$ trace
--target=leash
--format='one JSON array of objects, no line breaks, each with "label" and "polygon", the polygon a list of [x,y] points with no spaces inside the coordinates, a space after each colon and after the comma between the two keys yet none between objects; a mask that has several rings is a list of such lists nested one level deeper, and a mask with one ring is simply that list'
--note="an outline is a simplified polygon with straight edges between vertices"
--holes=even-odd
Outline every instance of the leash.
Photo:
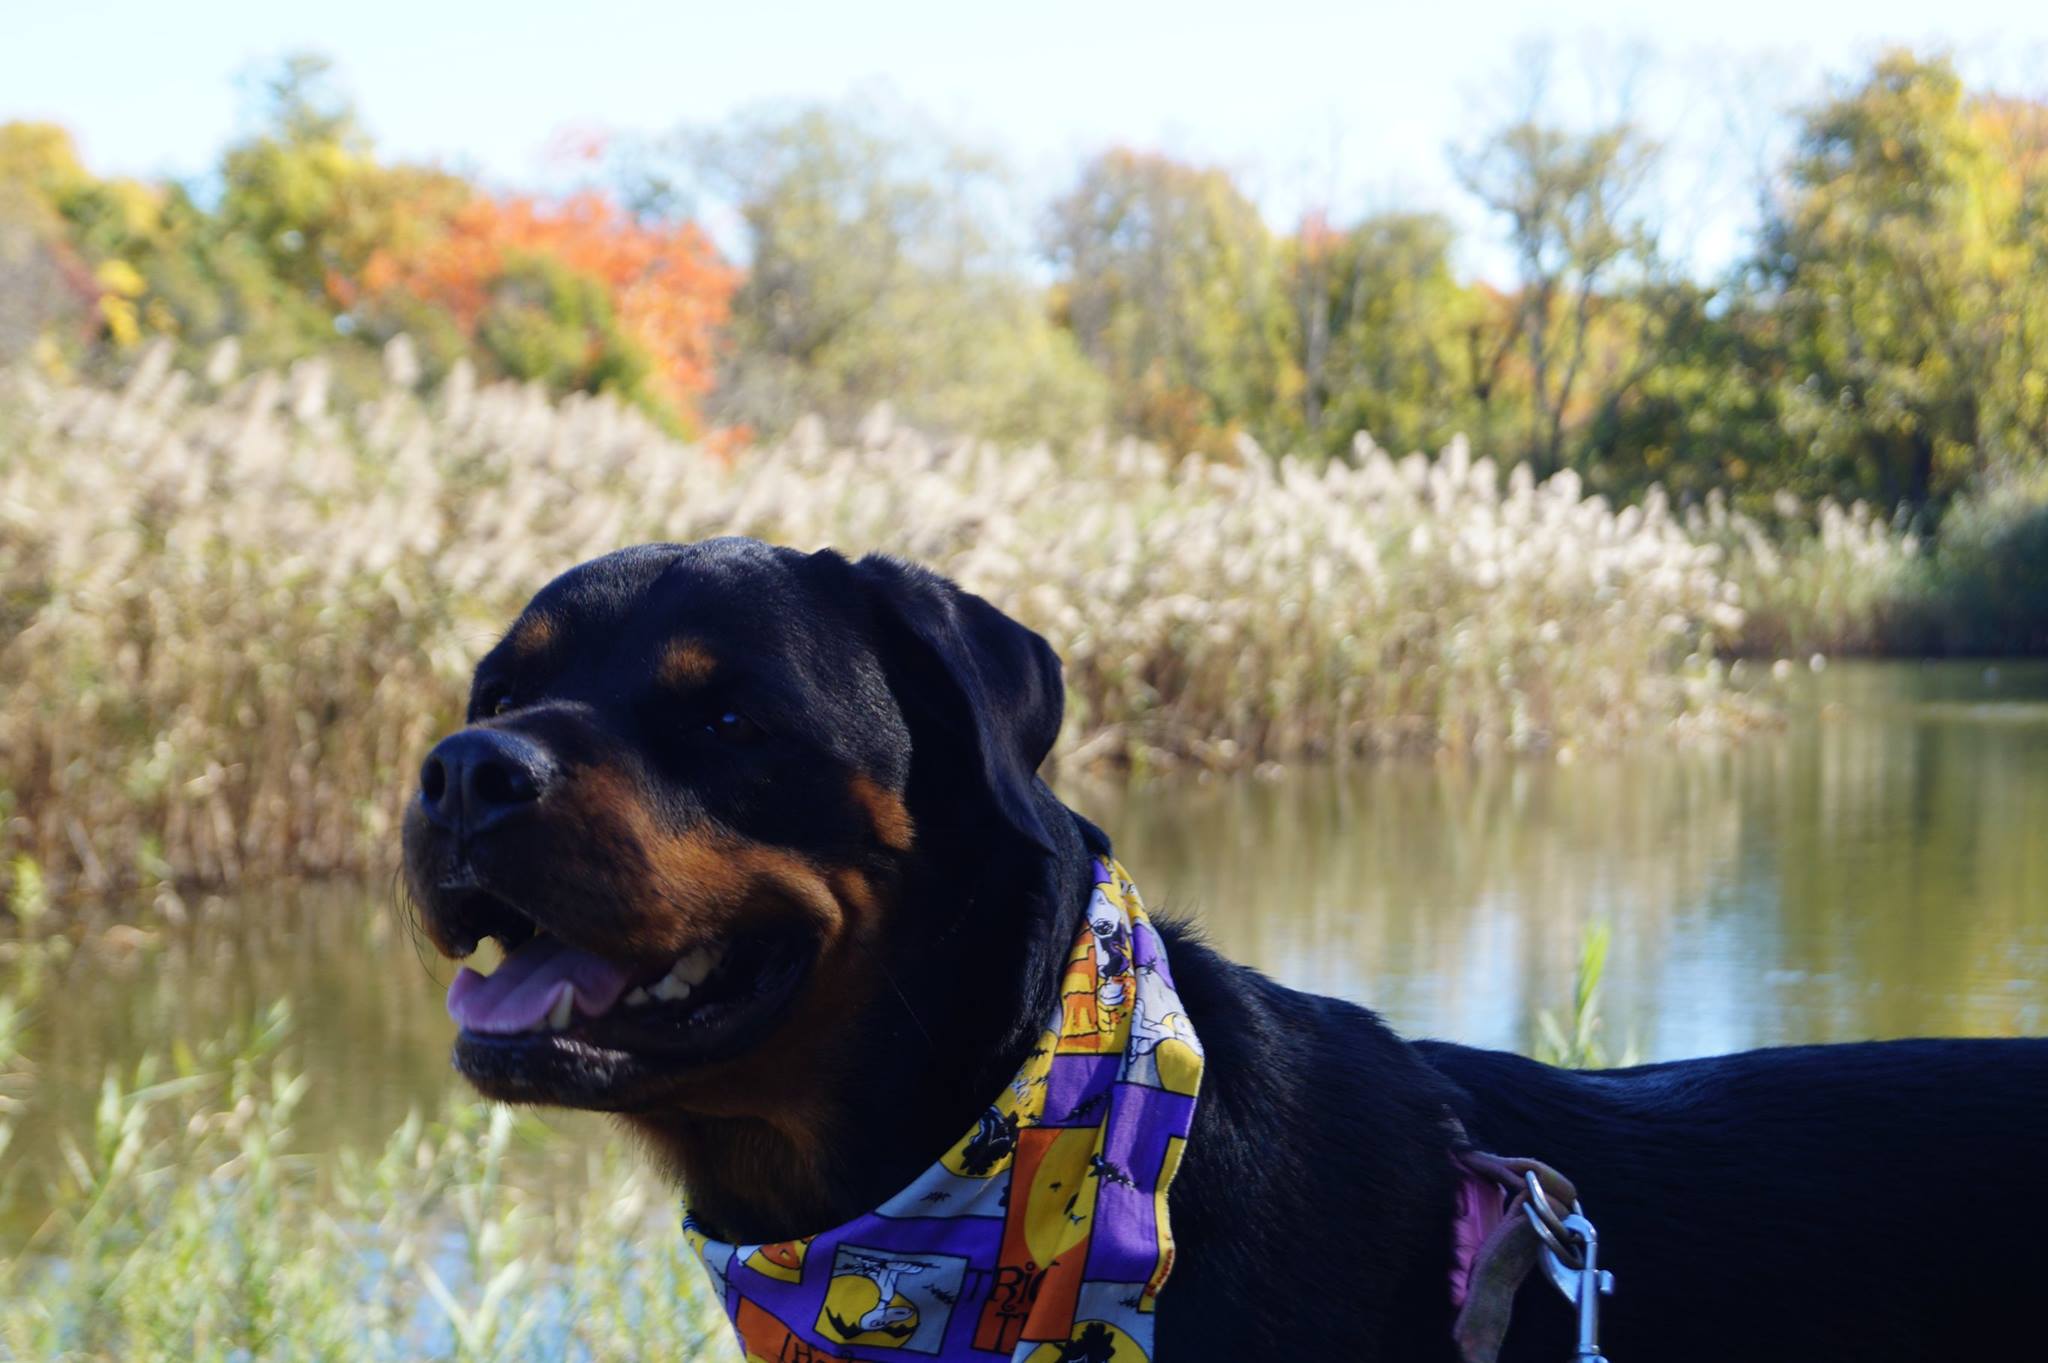
[{"label": "leash", "polygon": [[1598,1235],[1593,1223],[1584,1215],[1581,1204],[1574,1198],[1569,1212],[1560,1217],[1551,1204],[1537,1174],[1532,1171],[1525,1175],[1529,1196],[1521,1204],[1527,1220],[1543,1243],[1540,1260],[1551,1282],[1577,1311],[1578,1339],[1573,1358],[1588,1363],[1607,1363],[1597,1345],[1599,1298],[1614,1293],[1613,1274],[1597,1267]]},{"label": "leash", "polygon": [[1584,1211],[1571,1180],[1541,1161],[1519,1157],[1501,1157],[1467,1147],[1456,1151],[1453,1158],[1469,1179],[1497,1191],[1503,1201],[1500,1215],[1474,1253],[1452,1332],[1466,1363],[1495,1363],[1510,1321],[1514,1295],[1531,1270],[1540,1263],[1548,1279],[1576,1312],[1577,1337],[1573,1363],[1608,1363],[1598,1346],[1599,1299],[1614,1292],[1614,1275],[1598,1266],[1598,1232]]}]

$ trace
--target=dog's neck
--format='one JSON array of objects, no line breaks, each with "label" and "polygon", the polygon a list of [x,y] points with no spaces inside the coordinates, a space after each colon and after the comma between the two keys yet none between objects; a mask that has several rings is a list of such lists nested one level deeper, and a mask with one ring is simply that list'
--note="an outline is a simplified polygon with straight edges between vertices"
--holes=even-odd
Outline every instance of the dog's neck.
[{"label": "dog's neck", "polygon": [[977,877],[982,888],[964,895],[961,865],[925,865],[905,877],[895,911],[931,936],[895,964],[877,963],[878,985],[860,1021],[836,1037],[819,1037],[805,1090],[748,1115],[714,1116],[678,1110],[638,1114],[625,1119],[682,1187],[695,1218],[721,1240],[766,1244],[824,1231],[878,1205],[910,1183],[968,1130],[1024,1062],[1057,1002],[1060,972],[1092,889],[1091,855],[1108,847],[1094,830],[1058,806],[1052,855],[1026,858],[1010,871]]}]

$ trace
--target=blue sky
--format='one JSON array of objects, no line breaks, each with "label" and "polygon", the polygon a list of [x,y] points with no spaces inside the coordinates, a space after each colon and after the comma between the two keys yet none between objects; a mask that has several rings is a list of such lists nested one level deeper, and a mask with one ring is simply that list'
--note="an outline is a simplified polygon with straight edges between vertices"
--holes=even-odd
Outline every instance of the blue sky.
[{"label": "blue sky", "polygon": [[[1709,267],[1737,248],[1750,199],[1744,174],[1773,108],[1807,95],[1824,73],[1849,71],[1889,41],[1952,49],[1972,78],[2039,95],[2048,81],[2048,5],[1926,0],[1725,0],[1685,7],[1555,0],[1538,10],[1486,0],[1434,5],[1243,0],[1228,6],[1131,0],[988,7],[925,0],[737,5],[446,0],[363,0],[315,6],[235,1],[0,0],[0,117],[53,119],[75,130],[90,165],[104,173],[199,175],[241,126],[246,104],[237,78],[254,64],[302,47],[331,54],[384,149],[474,170],[504,184],[546,182],[548,143],[565,126],[647,131],[712,120],[759,100],[830,97],[878,83],[1012,160],[1028,193],[1053,187],[1080,157],[1108,142],[1148,145],[1233,168],[1278,224],[1325,200],[1344,213],[1399,203],[1445,209],[1473,230],[1473,267],[1491,272],[1484,223],[1459,193],[1446,165],[1446,144],[1469,138],[1512,97],[1521,46],[1533,33],[1553,36],[1560,108],[1588,110],[1612,100],[1617,72],[1637,70],[1637,115],[1673,147],[1664,186],[1674,248]],[[1648,46],[1654,59],[1631,66],[1630,45]]]}]

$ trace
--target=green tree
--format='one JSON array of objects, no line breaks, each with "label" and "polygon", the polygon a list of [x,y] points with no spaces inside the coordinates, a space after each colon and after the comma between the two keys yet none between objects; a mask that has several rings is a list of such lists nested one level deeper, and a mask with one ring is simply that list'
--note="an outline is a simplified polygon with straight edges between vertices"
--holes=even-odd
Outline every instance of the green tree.
[{"label": "green tree", "polygon": [[260,82],[259,132],[225,153],[218,223],[221,233],[242,239],[262,257],[273,277],[327,314],[343,313],[343,331],[362,320],[349,314],[357,302],[355,286],[372,257],[381,251],[400,254],[441,231],[450,215],[471,196],[470,186],[453,176],[427,168],[380,163],[349,99],[335,86],[325,57],[290,56]]},{"label": "green tree", "polygon": [[[1583,134],[1554,125],[1529,112],[1453,156],[1454,169],[1466,189],[1505,224],[1517,271],[1517,288],[1491,350],[1477,361],[1484,371],[1498,373],[1517,356],[1524,367],[1515,388],[1525,401],[1519,453],[1543,476],[1582,461],[1575,438],[1588,415],[1641,380],[1659,345],[1653,332],[1662,322],[1649,287],[1663,272],[1640,197],[1657,159],[1658,146],[1625,120]],[[1633,293],[1640,305],[1628,312],[1614,307],[1615,299]]]},{"label": "green tree", "polygon": [[647,354],[625,336],[603,285],[542,254],[515,255],[491,284],[490,299],[477,323],[476,342],[495,370],[516,379],[535,382],[557,393],[610,391],[631,399],[641,393],[652,365]]},{"label": "green tree", "polygon": [[1374,215],[1341,232],[1312,216],[1288,245],[1287,268],[1292,305],[1290,349],[1301,376],[1296,417],[1305,446],[1328,455],[1341,454],[1361,430],[1395,451],[1438,448],[1461,432],[1483,441],[1490,436],[1470,339],[1486,318],[1485,300],[1455,279],[1449,258],[1455,235],[1449,222],[1437,214],[1391,212]]},{"label": "green tree", "polygon": [[1799,482],[1797,461],[1787,457],[1781,414],[1786,366],[1781,329],[1771,309],[1734,290],[1674,279],[1659,286],[1648,296],[1623,300],[1616,309],[1624,313],[1639,308],[1656,320],[1630,358],[1634,374],[1626,385],[1611,385],[1585,418],[1579,462],[1591,486],[1616,497],[1633,497],[1655,482],[1682,499],[1696,499],[1716,490],[1747,501],[1787,488],[1813,493]]},{"label": "green tree", "polygon": [[1110,383],[1119,424],[1177,448],[1227,448],[1231,436],[1243,430],[1272,443],[1301,426],[1293,414],[1303,383],[1287,344],[1289,306],[1282,250],[1256,209],[1221,169],[1189,166],[1155,154],[1114,149],[1094,158],[1050,209],[1043,238],[1044,252],[1058,272],[1055,292],[1057,313]]},{"label": "green tree", "polygon": [[29,123],[0,124],[0,365],[43,350],[47,359],[54,354],[58,335],[80,338],[89,329],[95,293],[89,269],[68,244],[61,206],[87,180],[68,135],[55,126]]},{"label": "green tree", "polygon": [[1990,452],[2038,448],[2041,432],[2037,353],[2043,321],[2042,183],[2016,171],[1949,63],[1897,51],[1882,58],[1865,81],[1808,111],[1779,212],[1769,225],[1762,267],[1786,332],[1793,383],[1785,395],[1786,426],[1808,467],[1807,482],[1837,492],[1922,505],[1946,499],[1982,469]]},{"label": "green tree", "polygon": [[[432,227],[469,192],[461,182],[436,172],[379,166],[346,103],[326,84],[324,62],[290,59],[266,82],[258,132],[224,155],[218,211],[203,208],[182,185],[98,179],[83,169],[61,129],[19,124],[0,128],[0,197],[31,202],[40,221],[57,223],[55,245],[75,266],[97,315],[97,356],[114,355],[148,335],[172,338],[191,360],[221,337],[234,336],[251,362],[272,366],[334,345],[350,333],[381,341],[376,320],[356,315],[351,284],[372,252]],[[368,381],[379,369],[371,350],[336,352]]]},{"label": "green tree", "polygon": [[1995,474],[2015,473],[2031,481],[2048,467],[2048,103],[2012,98],[1988,97],[1975,101],[1975,123],[1993,145],[2001,198],[2012,205],[2014,215],[2001,261],[2001,296],[2010,312],[1999,360],[1994,369],[1990,420],[1983,434]]},{"label": "green tree", "polygon": [[[733,300],[730,347],[710,409],[718,420],[775,432],[808,413],[844,427],[885,401],[904,419],[928,428],[1006,438],[1075,435],[1101,423],[1103,387],[1067,336],[1055,329],[1015,250],[993,230],[1006,189],[999,166],[927,125],[870,101],[748,113],[715,130],[686,133],[680,140],[683,195],[711,198],[733,209],[744,229],[746,279]],[[645,204],[671,201],[668,194],[632,196]]]}]

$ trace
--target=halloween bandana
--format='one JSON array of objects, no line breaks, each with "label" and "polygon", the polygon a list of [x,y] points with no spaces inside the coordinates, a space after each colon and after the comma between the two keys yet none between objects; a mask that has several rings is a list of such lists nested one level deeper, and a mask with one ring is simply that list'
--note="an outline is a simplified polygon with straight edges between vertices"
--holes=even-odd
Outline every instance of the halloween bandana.
[{"label": "halloween bandana", "polygon": [[779,1244],[737,1245],[711,1240],[686,1215],[685,1227],[752,1363],[823,1363],[827,1360],[944,1360],[948,1363],[1142,1363],[1152,1355],[1154,1303],[1174,1261],[1166,1194],[1185,1147],[1202,1067],[1202,1050],[1173,986],[1163,946],[1122,866],[1107,858],[1097,860],[1087,922],[1064,967],[1060,1007],[1022,1069],[962,1138],[914,1183],[880,1207],[836,1229]]}]

